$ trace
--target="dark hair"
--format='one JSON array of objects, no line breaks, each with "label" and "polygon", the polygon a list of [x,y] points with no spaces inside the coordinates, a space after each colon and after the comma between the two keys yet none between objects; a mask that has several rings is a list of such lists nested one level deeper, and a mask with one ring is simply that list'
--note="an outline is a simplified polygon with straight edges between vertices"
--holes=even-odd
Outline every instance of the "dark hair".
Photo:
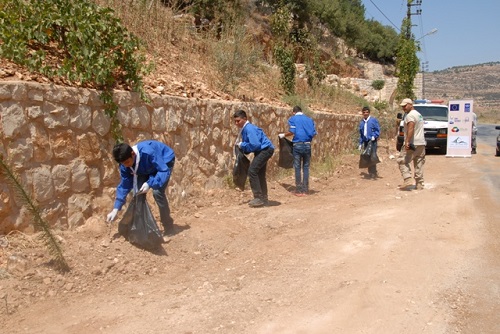
[{"label": "dark hair", "polygon": [[133,150],[132,149],[129,145],[124,143],[120,143],[120,144],[115,145],[113,149],[113,156],[116,162],[121,163],[126,160],[130,158],[132,155]]},{"label": "dark hair", "polygon": [[362,109],[362,111],[366,111],[370,112],[370,108],[368,106],[364,106]]},{"label": "dark hair", "polygon": [[233,117],[235,118],[239,117],[237,118],[245,118],[246,120],[247,116],[247,115],[245,111],[243,110],[238,110],[234,113]]},{"label": "dark hair", "polygon": [[294,106],[293,109],[293,113],[302,112],[302,109],[298,106]]}]

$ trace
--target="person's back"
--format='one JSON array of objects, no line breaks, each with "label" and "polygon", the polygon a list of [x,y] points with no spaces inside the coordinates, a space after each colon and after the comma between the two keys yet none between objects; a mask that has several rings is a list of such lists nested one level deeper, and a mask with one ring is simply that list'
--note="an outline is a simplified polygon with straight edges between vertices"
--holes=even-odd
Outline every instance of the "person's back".
[{"label": "person's back", "polygon": [[290,131],[294,133],[292,142],[310,142],[316,134],[314,122],[311,118],[307,116],[301,112],[297,113],[289,119]]},{"label": "person's back", "polygon": [[309,117],[304,114],[299,106],[294,106],[292,110],[294,115],[288,120],[289,130],[287,133],[280,133],[278,136],[283,139],[286,136],[293,135],[293,154],[294,160],[293,164],[295,170],[296,196],[305,196],[309,191],[309,169],[311,157],[311,141],[317,133],[316,132],[314,121]]}]

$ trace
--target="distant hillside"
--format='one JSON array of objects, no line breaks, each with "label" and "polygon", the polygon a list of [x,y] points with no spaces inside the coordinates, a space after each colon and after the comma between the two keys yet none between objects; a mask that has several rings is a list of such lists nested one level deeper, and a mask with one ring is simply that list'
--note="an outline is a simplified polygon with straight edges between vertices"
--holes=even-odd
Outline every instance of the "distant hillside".
[{"label": "distant hillside", "polygon": [[440,98],[447,100],[456,99],[474,99],[474,109],[479,113],[486,113],[499,115],[500,105],[500,62],[491,62],[482,64],[465,66],[453,67],[444,70],[425,73],[425,97],[429,99]]}]

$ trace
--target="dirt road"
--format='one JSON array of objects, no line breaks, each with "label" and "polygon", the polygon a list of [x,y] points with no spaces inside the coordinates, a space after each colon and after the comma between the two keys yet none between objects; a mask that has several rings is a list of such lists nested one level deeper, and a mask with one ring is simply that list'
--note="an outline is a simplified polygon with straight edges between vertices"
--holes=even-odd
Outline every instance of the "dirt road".
[{"label": "dirt road", "polygon": [[204,199],[193,199],[174,215],[176,224],[185,228],[164,246],[165,254],[153,254],[138,249],[121,239],[108,240],[109,232],[100,220],[77,231],[61,235],[67,256],[73,269],[69,275],[58,275],[43,266],[43,254],[27,236],[13,236],[8,247],[2,249],[2,268],[8,262],[5,258],[15,253],[29,264],[16,271],[12,264],[0,282],[1,311],[0,318],[3,333],[108,333],[263,333],[500,333],[500,266],[499,189],[490,186],[481,173],[487,172],[498,177],[500,159],[482,152],[480,144],[477,155],[470,158],[447,158],[442,155],[428,155],[425,167],[425,190],[402,191],[398,189],[401,179],[395,161],[381,149],[380,179],[374,181],[362,178],[355,156],[347,156],[335,175],[312,179],[313,194],[305,198],[294,197],[287,190],[293,182],[291,176],[271,184],[272,207],[251,209],[244,203],[250,199],[250,193],[231,190],[216,192]]}]

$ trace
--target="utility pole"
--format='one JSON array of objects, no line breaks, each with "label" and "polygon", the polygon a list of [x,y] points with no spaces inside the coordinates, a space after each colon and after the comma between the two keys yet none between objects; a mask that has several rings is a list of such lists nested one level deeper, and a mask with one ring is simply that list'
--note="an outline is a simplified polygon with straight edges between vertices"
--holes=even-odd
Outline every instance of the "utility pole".
[{"label": "utility pole", "polygon": [[[396,70],[398,73],[398,80],[395,97],[398,99],[409,98],[416,98],[414,81],[420,68],[420,62],[416,54],[418,50],[418,45],[412,33],[411,15],[421,15],[421,10],[419,7],[423,0],[407,0],[408,9],[407,12],[407,16],[403,19],[400,36],[399,37],[396,58]],[[416,12],[412,12],[413,7],[417,7]]]},{"label": "utility pole", "polygon": [[428,61],[426,61],[421,63],[422,73],[422,99],[425,99],[425,73],[428,69]]},{"label": "utility pole", "polygon": [[[408,22],[411,22],[411,16],[414,15],[421,15],[422,11],[420,8],[421,4],[422,4],[422,0],[408,0],[407,7],[407,16]],[[412,25],[408,24],[406,32],[406,37],[408,40],[411,39],[412,35],[411,30]],[[412,13],[412,8],[413,6],[417,7],[416,12]]]}]

